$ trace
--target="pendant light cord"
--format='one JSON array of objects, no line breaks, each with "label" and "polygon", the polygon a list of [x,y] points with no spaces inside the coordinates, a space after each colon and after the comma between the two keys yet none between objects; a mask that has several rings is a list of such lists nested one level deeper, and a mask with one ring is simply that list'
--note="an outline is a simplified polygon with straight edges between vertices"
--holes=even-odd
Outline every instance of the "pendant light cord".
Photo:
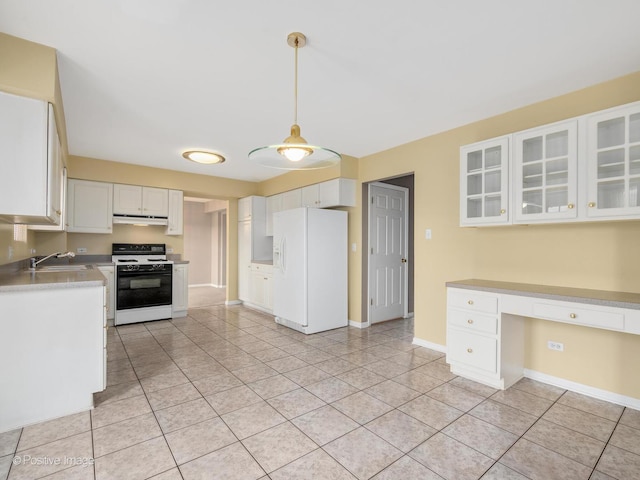
[{"label": "pendant light cord", "polygon": [[298,96],[298,45],[299,41],[297,37],[295,40],[295,59],[294,92],[294,124],[298,125],[297,124]]}]

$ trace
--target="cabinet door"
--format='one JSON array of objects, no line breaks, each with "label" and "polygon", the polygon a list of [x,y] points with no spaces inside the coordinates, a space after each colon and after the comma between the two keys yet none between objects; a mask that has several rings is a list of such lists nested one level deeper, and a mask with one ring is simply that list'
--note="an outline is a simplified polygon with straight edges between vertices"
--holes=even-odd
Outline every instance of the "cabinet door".
[{"label": "cabinet door", "polygon": [[169,190],[168,195],[169,203],[168,222],[166,231],[166,235],[183,235],[183,220],[184,216],[183,203],[183,192],[178,190]]},{"label": "cabinet door", "polygon": [[263,273],[258,270],[250,269],[249,290],[249,296],[248,300],[249,302],[259,306],[264,306],[264,277]]},{"label": "cabinet door", "polygon": [[107,319],[113,319],[115,311],[115,266],[98,266],[98,268],[103,275],[107,278],[106,293],[107,302],[106,305],[106,311]]},{"label": "cabinet door", "polygon": [[70,179],[68,183],[67,210],[67,232],[95,233],[112,233],[113,203],[113,184],[107,183]]},{"label": "cabinet door", "polygon": [[142,187],[133,185],[113,184],[113,213],[120,215],[143,215],[142,208]]},{"label": "cabinet door", "polygon": [[588,143],[587,151],[588,171],[588,181],[587,216],[594,218],[628,216],[637,216],[640,212],[640,101],[627,106],[610,110],[589,117],[587,121]]},{"label": "cabinet door", "polygon": [[283,198],[283,194],[276,194],[266,198],[266,236],[273,236],[273,214],[282,210]]},{"label": "cabinet door", "polygon": [[264,306],[267,310],[272,311],[273,309],[273,295],[272,286],[273,282],[271,273],[267,275],[264,275]]},{"label": "cabinet door", "polygon": [[575,219],[577,215],[576,211],[577,197],[577,122],[574,120],[518,133],[514,136],[514,210],[516,223],[545,222],[559,220]]},{"label": "cabinet door", "polygon": [[302,205],[302,189],[296,189],[294,190],[288,191],[281,194],[282,196],[282,206],[281,210],[287,210],[296,208],[300,208]]},{"label": "cabinet door", "polygon": [[319,199],[319,184],[315,184],[301,188],[301,202],[303,207],[318,207]]},{"label": "cabinet door", "polygon": [[509,223],[508,197],[509,195],[508,184],[509,140],[507,136],[461,147],[460,154],[460,226],[479,225],[492,225]]},{"label": "cabinet door", "polygon": [[60,140],[57,130],[53,106],[49,104],[48,109],[48,163],[49,167],[48,172],[48,187],[47,200],[48,204],[47,213],[55,225],[61,225],[62,221],[62,186],[63,166]]},{"label": "cabinet door", "polygon": [[252,211],[252,202],[251,197],[245,197],[238,200],[238,221],[243,221],[251,219]]},{"label": "cabinet door", "polygon": [[172,297],[172,313],[180,312],[184,312],[188,310],[188,264],[178,264],[173,266]]},{"label": "cabinet door", "polygon": [[251,221],[245,221],[243,222],[238,222],[238,296],[240,300],[249,300],[249,277],[251,262]]},{"label": "cabinet door", "polygon": [[168,217],[169,204],[168,189],[146,187],[142,187],[142,215],[146,216],[163,217]]},{"label": "cabinet door", "polygon": [[318,196],[318,206],[321,208],[327,208],[341,206],[355,206],[355,179],[337,178],[335,179],[318,184],[319,189]]}]

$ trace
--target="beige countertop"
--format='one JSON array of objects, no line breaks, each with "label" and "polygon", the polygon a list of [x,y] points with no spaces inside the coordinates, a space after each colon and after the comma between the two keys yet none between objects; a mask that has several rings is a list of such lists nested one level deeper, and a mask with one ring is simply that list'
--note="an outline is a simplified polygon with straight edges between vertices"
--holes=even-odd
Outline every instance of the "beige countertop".
[{"label": "beige countertop", "polygon": [[477,279],[468,279],[456,281],[447,282],[445,286],[450,287],[515,295],[550,299],[562,301],[576,302],[621,308],[640,309],[640,293],[611,291],[555,286],[517,283]]},{"label": "beige countertop", "polygon": [[37,271],[33,272],[25,270],[9,273],[0,273],[0,293],[8,292],[49,289],[72,288],[81,288],[97,286],[103,286],[107,283],[105,278],[98,269],[89,268],[89,269],[78,271]]}]

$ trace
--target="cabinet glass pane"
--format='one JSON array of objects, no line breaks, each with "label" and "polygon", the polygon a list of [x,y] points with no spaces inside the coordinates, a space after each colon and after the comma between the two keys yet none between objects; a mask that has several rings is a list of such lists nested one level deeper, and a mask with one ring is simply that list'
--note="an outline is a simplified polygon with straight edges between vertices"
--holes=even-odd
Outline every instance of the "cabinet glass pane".
[{"label": "cabinet glass pane", "polygon": [[537,214],[543,212],[542,201],[542,190],[535,190],[531,191],[523,192],[522,214]]},{"label": "cabinet glass pane", "polygon": [[567,187],[547,189],[546,194],[546,211],[550,213],[554,213],[568,210],[567,209],[568,199],[568,190]]},{"label": "cabinet glass pane", "polygon": [[537,163],[535,164],[525,165],[523,168],[523,188],[533,188],[542,186],[542,163]]},{"label": "cabinet glass pane", "polygon": [[482,193],[482,174],[476,174],[474,175],[469,175],[467,178],[467,195],[476,195]]},{"label": "cabinet glass pane", "polygon": [[598,178],[601,179],[620,176],[623,176],[625,172],[624,158],[625,152],[624,148],[617,149],[600,152],[598,154]]},{"label": "cabinet glass pane", "polygon": [[640,174],[640,146],[635,146],[630,148],[629,153],[630,164],[629,165],[629,171],[630,175],[636,175]]},{"label": "cabinet glass pane", "polygon": [[467,154],[467,172],[473,172],[482,169],[482,151],[475,151]]},{"label": "cabinet glass pane", "polygon": [[485,168],[488,169],[497,168],[501,166],[501,146],[497,146],[495,147],[489,148],[485,150]]},{"label": "cabinet glass pane", "polygon": [[467,218],[478,218],[482,216],[482,198],[476,198],[474,199],[467,199]]},{"label": "cabinet glass pane", "polygon": [[493,193],[501,191],[501,170],[495,170],[490,172],[485,173],[485,193]]},{"label": "cabinet glass pane", "polygon": [[494,195],[485,197],[485,217],[493,217],[500,216],[501,204],[501,198],[499,195],[495,196]]},{"label": "cabinet glass pane", "polygon": [[624,180],[615,180],[617,181],[601,182],[598,183],[598,203],[597,207],[601,209],[612,208],[622,208],[624,205],[624,200],[625,184]]},{"label": "cabinet glass pane", "polygon": [[543,151],[543,137],[537,137],[529,139],[523,141],[523,162],[526,163],[534,161],[541,160]]},{"label": "cabinet glass pane", "polygon": [[547,161],[546,168],[546,185],[553,185],[564,184],[568,183],[568,161],[567,157],[562,159]]},{"label": "cabinet glass pane", "polygon": [[636,207],[640,206],[640,178],[634,178],[629,180],[629,207]]},{"label": "cabinet glass pane", "polygon": [[598,131],[597,144],[598,148],[606,148],[624,144],[625,140],[625,118],[621,117],[598,123]]},{"label": "cabinet glass pane", "polygon": [[640,113],[638,113],[630,116],[629,129],[629,142],[640,142]]},{"label": "cabinet glass pane", "polygon": [[568,155],[568,132],[566,129],[565,131],[557,132],[550,134],[546,136],[546,157],[550,158]]}]

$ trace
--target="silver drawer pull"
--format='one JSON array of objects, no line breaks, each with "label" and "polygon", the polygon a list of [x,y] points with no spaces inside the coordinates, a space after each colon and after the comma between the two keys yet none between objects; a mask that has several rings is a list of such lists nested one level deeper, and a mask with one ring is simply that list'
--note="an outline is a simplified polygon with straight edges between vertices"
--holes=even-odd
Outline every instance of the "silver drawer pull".
[{"label": "silver drawer pull", "polygon": [[569,316],[572,320],[573,319],[577,318],[577,314],[573,313],[570,313]]},{"label": "silver drawer pull", "polygon": [[468,319],[467,322],[468,324],[472,324],[474,323],[472,319]]},{"label": "silver drawer pull", "polygon": [[473,349],[472,348],[468,348],[467,351],[469,353],[473,353]]},{"label": "silver drawer pull", "polygon": [[473,300],[468,300],[468,302],[466,302],[470,305],[473,305],[474,304]]}]

